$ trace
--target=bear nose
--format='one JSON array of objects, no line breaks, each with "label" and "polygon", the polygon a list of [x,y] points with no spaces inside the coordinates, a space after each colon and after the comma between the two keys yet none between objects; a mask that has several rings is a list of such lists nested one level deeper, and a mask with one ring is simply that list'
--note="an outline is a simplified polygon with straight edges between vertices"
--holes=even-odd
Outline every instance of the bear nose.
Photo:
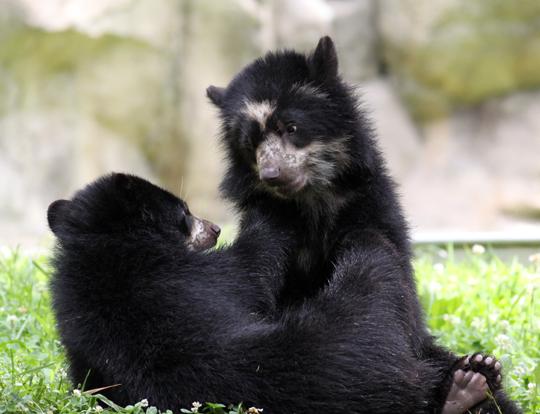
[{"label": "bear nose", "polygon": [[270,182],[275,181],[280,177],[280,171],[279,167],[264,167],[260,170],[259,175],[261,180],[264,181]]}]

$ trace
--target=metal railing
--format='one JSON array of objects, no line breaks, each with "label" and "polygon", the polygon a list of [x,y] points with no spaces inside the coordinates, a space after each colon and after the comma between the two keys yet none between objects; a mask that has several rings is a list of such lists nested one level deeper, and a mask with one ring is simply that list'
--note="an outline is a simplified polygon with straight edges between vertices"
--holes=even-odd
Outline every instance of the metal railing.
[{"label": "metal railing", "polygon": [[487,245],[495,247],[540,247],[540,232],[466,232],[442,231],[440,232],[421,232],[413,234],[413,240],[414,244],[419,246],[424,245],[443,245],[452,244],[455,246],[468,246],[476,244]]},{"label": "metal railing", "polygon": [[[435,257],[440,256],[441,251],[451,250],[454,258],[459,259],[465,257],[469,254],[485,250],[488,252],[493,253],[502,260],[507,261],[517,260],[526,264],[532,256],[540,252],[540,232],[535,233],[531,232],[466,232],[444,231],[442,232],[420,232],[413,235],[413,241],[417,255],[427,254],[431,254]],[[483,248],[475,248],[475,245],[481,245]]]}]

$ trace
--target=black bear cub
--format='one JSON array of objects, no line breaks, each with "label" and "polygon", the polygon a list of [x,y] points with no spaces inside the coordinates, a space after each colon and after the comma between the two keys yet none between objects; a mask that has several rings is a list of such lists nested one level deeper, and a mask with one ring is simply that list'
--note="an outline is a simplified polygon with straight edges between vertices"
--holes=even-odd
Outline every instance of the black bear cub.
[{"label": "black bear cub", "polygon": [[[184,202],[165,190],[134,176],[114,174],[99,179],[80,191],[71,199],[52,202],[48,212],[49,225],[58,239],[53,265],[55,269],[51,283],[53,305],[61,338],[67,352],[73,382],[88,389],[108,387],[105,394],[119,404],[129,404],[145,398],[153,405],[163,409],[189,406],[194,401],[241,402],[263,408],[265,413],[432,413],[429,402],[440,381],[440,372],[429,364],[420,361],[403,346],[407,333],[399,319],[400,305],[373,294],[391,288],[400,265],[383,247],[367,245],[361,253],[344,251],[332,281],[312,299],[274,318],[266,317],[275,306],[275,298],[282,287],[286,258],[294,249],[298,235],[280,230],[281,224],[269,218],[253,219],[253,225],[229,248],[204,251],[215,243],[219,231],[217,227],[193,216]],[[374,280],[370,287],[357,283],[358,278]]]},{"label": "black bear cub", "polygon": [[109,387],[104,393],[118,403],[129,404],[145,398],[162,409],[188,406],[192,401],[205,400],[238,402],[254,396],[244,391],[250,381],[241,372],[256,367],[261,356],[247,360],[241,345],[250,335],[257,337],[258,346],[264,346],[265,324],[257,325],[253,315],[272,306],[277,274],[284,261],[285,235],[265,229],[265,222],[257,222],[255,231],[225,250],[204,252],[215,244],[220,231],[218,226],[192,215],[185,202],[166,191],[140,178],[123,174],[113,174],[101,178],[77,192],[72,199],[53,201],[48,210],[48,223],[58,240],[53,261],[55,270],[51,283],[52,298],[60,335],[70,363],[70,374],[74,384],[84,385],[85,389]]},{"label": "black bear cub", "polygon": [[[421,361],[439,369],[443,385],[430,400],[432,409],[459,394],[459,386],[454,380],[454,372],[460,378],[464,370],[480,370],[497,402],[488,399],[478,406],[472,402],[485,399],[472,398],[461,404],[475,412],[493,412],[516,413],[520,411],[506,397],[501,389],[499,367],[493,358],[474,355],[482,360],[477,364],[470,364],[471,358],[460,358],[437,344],[427,329],[417,296],[411,260],[412,254],[407,226],[393,181],[387,171],[374,131],[351,86],[339,76],[337,52],[331,38],[322,37],[313,52],[307,55],[290,50],[269,53],[246,66],[224,88],[209,86],[207,96],[217,108],[222,122],[221,137],[227,153],[227,171],[221,185],[223,195],[234,203],[241,214],[240,235],[244,225],[248,228],[253,217],[280,215],[286,228],[293,229],[299,236],[295,253],[290,256],[284,285],[279,293],[278,304],[282,312],[303,304],[328,287],[337,276],[336,268],[343,267],[344,252],[348,252],[350,278],[358,285],[372,292],[373,301],[399,303],[400,312],[395,315],[396,324],[400,324],[405,333],[399,354],[410,353]],[[379,276],[376,272],[369,277],[362,270],[362,258],[369,252],[375,253],[378,248],[386,253],[385,258],[398,266],[392,276],[393,282],[378,290]],[[391,336],[392,332],[384,332],[382,326],[380,335]],[[468,381],[473,373],[463,377]],[[452,407],[445,412],[456,412]]]}]

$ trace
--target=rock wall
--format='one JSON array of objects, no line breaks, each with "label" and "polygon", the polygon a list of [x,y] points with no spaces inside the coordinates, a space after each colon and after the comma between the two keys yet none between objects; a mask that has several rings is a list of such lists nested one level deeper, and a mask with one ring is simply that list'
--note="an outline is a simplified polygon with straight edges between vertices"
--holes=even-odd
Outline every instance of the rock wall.
[{"label": "rock wall", "polygon": [[409,108],[415,118],[424,121],[447,116],[455,109],[479,104],[488,99],[519,90],[540,87],[540,2],[533,0],[518,1],[496,0],[473,1],[461,0],[382,0],[378,3],[380,33],[384,60]]},{"label": "rock wall", "polygon": [[187,198],[193,210],[221,223],[233,221],[232,213],[219,198],[217,187],[224,168],[216,136],[218,124],[216,114],[205,98],[205,88],[210,84],[223,85],[245,64],[269,49],[285,47],[310,50],[322,34],[332,34],[339,48],[342,75],[358,85],[366,109],[372,113],[391,170],[401,184],[403,197],[415,229],[477,229],[539,228],[540,216],[540,45],[540,3],[536,1],[397,0],[93,0],[0,0],[0,244],[34,243],[47,233],[44,218],[48,202],[66,195],[98,175],[113,170],[129,171],[152,178]]}]

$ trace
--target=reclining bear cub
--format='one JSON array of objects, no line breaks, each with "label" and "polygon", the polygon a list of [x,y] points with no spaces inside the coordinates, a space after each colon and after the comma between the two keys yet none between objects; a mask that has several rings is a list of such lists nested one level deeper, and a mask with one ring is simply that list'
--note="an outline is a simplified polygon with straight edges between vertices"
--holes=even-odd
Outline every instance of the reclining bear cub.
[{"label": "reclining bear cub", "polygon": [[[74,384],[84,384],[86,389],[109,387],[104,393],[115,402],[125,405],[146,398],[157,407],[177,409],[194,401],[246,402],[272,413],[335,412],[342,410],[361,413],[417,412],[426,405],[426,374],[434,373],[403,351],[393,361],[388,360],[402,340],[396,325],[397,306],[374,303],[369,293],[351,276],[347,265],[336,269],[336,277],[314,298],[274,319],[263,315],[275,306],[275,297],[284,284],[286,258],[295,248],[297,234],[280,230],[279,223],[266,218],[257,219],[229,248],[204,251],[215,243],[219,230],[217,226],[193,216],[184,201],[138,177],[114,173],[100,179],[80,191],[71,199],[55,201],[48,210],[49,224],[58,239],[51,287],[59,331],[70,363],[70,374]],[[391,275],[400,267],[378,246],[363,258],[364,273],[378,273],[380,286],[392,281]],[[470,373],[463,389],[478,381]],[[383,333],[391,328],[397,332],[386,339]],[[439,381],[439,375],[433,375],[431,381]]]}]

